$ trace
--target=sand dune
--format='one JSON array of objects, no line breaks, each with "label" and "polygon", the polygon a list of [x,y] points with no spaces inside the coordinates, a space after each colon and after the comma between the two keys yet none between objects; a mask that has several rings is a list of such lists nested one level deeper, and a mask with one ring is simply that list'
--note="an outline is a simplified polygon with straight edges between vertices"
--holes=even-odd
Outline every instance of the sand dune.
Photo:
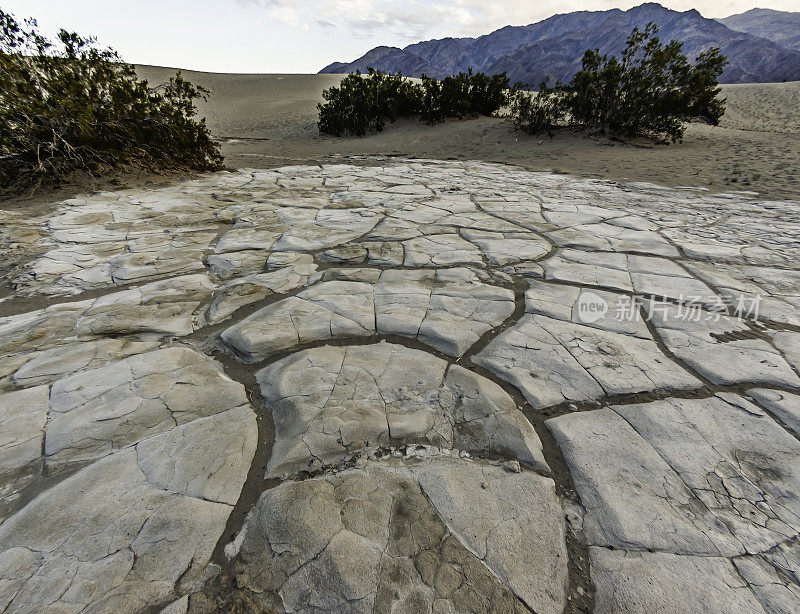
[{"label": "sand dune", "polygon": [[[324,89],[338,82],[340,75],[236,75],[184,71],[185,77],[210,89],[211,99],[199,107],[215,136],[222,139],[227,164],[232,167],[268,167],[299,162],[315,162],[353,155],[384,155],[447,159],[473,159],[511,163],[533,170],[559,171],[623,181],[650,181],[662,184],[702,186],[714,190],[748,189],[776,198],[800,198],[797,170],[800,165],[800,82],[725,86],[724,93],[728,100],[728,111],[719,128],[695,123],[688,128],[683,145],[653,146],[647,143],[625,144],[568,133],[558,134],[554,139],[531,137],[513,132],[508,123],[495,117],[449,122],[432,128],[415,121],[401,121],[378,134],[362,138],[337,138],[319,134],[316,125],[316,106]],[[155,84],[165,81],[172,70],[153,67],[139,67],[140,74]]]},{"label": "sand dune", "polygon": [[727,99],[726,112],[722,122],[722,126],[736,129],[780,133],[800,134],[800,82],[786,83],[742,84],[723,86],[724,95]]}]

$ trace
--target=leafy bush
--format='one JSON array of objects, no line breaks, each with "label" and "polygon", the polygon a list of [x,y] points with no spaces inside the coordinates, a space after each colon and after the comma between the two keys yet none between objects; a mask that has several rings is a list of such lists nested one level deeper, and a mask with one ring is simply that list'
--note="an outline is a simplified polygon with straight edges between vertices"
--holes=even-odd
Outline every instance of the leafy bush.
[{"label": "leafy bush", "polygon": [[544,81],[540,86],[538,93],[534,93],[522,90],[515,91],[511,101],[511,116],[515,129],[530,134],[537,134],[546,133],[552,137],[555,128],[563,121],[566,111],[563,97],[558,89],[549,89]]},{"label": "leafy bush", "polygon": [[45,177],[56,179],[71,171],[79,169],[92,171],[125,163],[136,163],[149,168],[185,168],[199,171],[221,167],[222,157],[203,120],[196,122],[194,101],[207,95],[203,88],[194,86],[177,74],[162,91],[155,91],[137,77],[133,67],[123,63],[113,50],[97,48],[95,40],[61,30],[54,43],[38,33],[36,21],[30,19],[21,24],[0,9],[0,188],[20,187]]},{"label": "leafy bush", "polygon": [[423,75],[422,80],[423,96],[421,110],[421,119],[431,125],[443,122],[448,118],[456,118],[463,119],[467,117],[490,116],[509,104],[511,94],[509,86],[509,79],[506,73],[488,76],[483,73],[474,74],[471,69],[466,73],[462,72],[439,81]]},{"label": "leafy bush", "polygon": [[460,96],[455,92],[457,84],[450,80],[447,84],[447,92],[444,91],[444,82],[422,75],[422,87],[423,93],[420,116],[423,121],[430,125],[444,122],[448,114],[452,117],[459,115],[461,119],[468,104],[464,100],[458,109],[453,108],[457,106],[453,101]]},{"label": "leafy bush", "polygon": [[643,31],[634,28],[620,57],[602,55],[596,50],[587,50],[582,61],[582,67],[569,84],[556,86],[554,90],[546,90],[529,103],[517,96],[512,107],[513,122],[521,129],[537,133],[551,130],[554,125],[565,122],[597,133],[625,136],[641,135],[678,141],[682,140],[686,122],[702,117],[716,125],[724,112],[724,100],[719,99],[718,79],[727,61],[717,47],[700,54],[693,65],[681,52],[683,43],[674,40],[664,45],[657,36],[658,27],[650,22]]},{"label": "leafy bush", "polygon": [[688,84],[685,90],[685,97],[686,115],[691,118],[703,119],[714,125],[718,125],[725,111],[725,99],[718,98],[721,90],[717,81],[722,74],[727,63],[726,56],[721,54],[719,48],[712,48],[698,56],[687,80]]},{"label": "leafy bush", "polygon": [[323,92],[324,103],[318,104],[319,116],[318,126],[321,132],[336,135],[351,134],[362,136],[369,132],[382,131],[387,121],[393,122],[402,117],[418,116],[430,125],[443,122],[448,118],[476,117],[480,115],[490,115],[509,103],[509,80],[506,74],[490,76],[470,71],[446,78],[440,81],[423,75],[420,85],[397,74],[390,74],[370,68],[367,75],[363,75],[358,71],[344,77],[339,86],[330,88]]},{"label": "leafy bush", "polygon": [[472,74],[470,69],[470,82],[471,112],[478,116],[491,116],[510,104],[515,88],[510,88],[510,81],[506,72],[489,76],[483,73]]},{"label": "leafy bush", "polygon": [[422,88],[409,80],[403,78],[401,74],[390,74],[370,68],[367,75],[363,75],[358,71],[343,78],[339,86],[324,90],[323,97],[326,102],[318,104],[319,116],[318,127],[322,132],[339,136],[347,133],[362,136],[371,131],[381,132],[387,120],[394,123],[399,118],[419,114]]}]

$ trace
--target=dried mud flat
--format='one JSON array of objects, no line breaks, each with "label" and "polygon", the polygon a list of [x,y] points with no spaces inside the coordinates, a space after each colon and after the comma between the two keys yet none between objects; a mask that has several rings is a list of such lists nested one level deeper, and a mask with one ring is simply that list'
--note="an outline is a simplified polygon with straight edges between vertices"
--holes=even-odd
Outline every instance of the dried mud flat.
[{"label": "dried mud flat", "polygon": [[99,193],[67,200],[39,215],[11,209],[2,232],[3,273],[15,288],[0,304],[0,610],[7,612],[236,611],[333,612],[793,612],[800,600],[800,202],[758,200],[755,195],[608,182],[475,162],[408,161],[373,158],[338,164],[218,173],[168,186]]}]

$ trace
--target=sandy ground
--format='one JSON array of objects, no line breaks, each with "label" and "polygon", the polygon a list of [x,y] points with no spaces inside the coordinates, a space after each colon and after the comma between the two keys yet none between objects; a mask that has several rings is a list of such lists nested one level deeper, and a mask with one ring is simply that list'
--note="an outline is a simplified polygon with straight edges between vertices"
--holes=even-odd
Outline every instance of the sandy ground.
[{"label": "sandy ground", "polygon": [[[552,139],[514,133],[508,122],[498,118],[484,118],[429,127],[417,121],[404,121],[388,126],[384,132],[362,138],[337,138],[319,134],[316,125],[316,106],[323,89],[339,82],[336,75],[242,75],[183,72],[186,77],[212,91],[210,101],[200,107],[214,135],[223,140],[223,150],[229,167],[272,167],[278,165],[329,160],[352,155],[378,155],[446,159],[472,159],[515,164],[532,170],[557,171],[624,181],[648,181],[671,186],[703,186],[715,191],[737,189],[753,190],[771,198],[800,198],[800,82],[724,86],[729,108],[719,128],[696,123],[688,127],[684,143],[673,145],[627,144],[588,138],[580,134],[559,133]],[[140,74],[156,84],[166,81],[170,73],[169,68],[139,67]]]}]

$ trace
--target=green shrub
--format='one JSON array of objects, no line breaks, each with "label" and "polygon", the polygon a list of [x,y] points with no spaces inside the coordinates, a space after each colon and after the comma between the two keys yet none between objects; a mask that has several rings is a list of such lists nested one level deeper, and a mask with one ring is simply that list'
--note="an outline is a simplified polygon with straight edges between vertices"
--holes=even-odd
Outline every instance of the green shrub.
[{"label": "green shrub", "polygon": [[196,121],[194,100],[205,97],[207,92],[185,80],[178,73],[162,91],[155,91],[137,77],[133,67],[123,63],[113,50],[97,48],[95,41],[61,30],[53,43],[38,33],[36,21],[30,19],[21,24],[0,9],[0,188],[20,187],[46,177],[56,179],[73,170],[92,171],[125,163],[136,163],[149,168],[179,168],[202,170],[220,168],[222,160],[218,146],[211,138],[204,121]]},{"label": "green shrub", "polygon": [[323,92],[324,103],[318,104],[319,116],[318,126],[321,132],[340,136],[346,134],[362,136],[370,132],[381,132],[387,121],[393,122],[402,117],[418,116],[424,121],[432,125],[456,117],[460,119],[492,114],[508,104],[510,99],[509,80],[506,74],[490,76],[470,71],[446,78],[440,81],[423,75],[420,85],[397,74],[390,74],[370,68],[365,76],[358,71],[344,77],[338,87],[329,88]]},{"label": "green shrub", "polygon": [[552,137],[555,128],[562,123],[566,114],[564,99],[559,89],[549,89],[544,81],[540,86],[539,91],[535,93],[523,90],[519,90],[514,93],[511,102],[511,116],[515,129],[519,130],[528,134],[537,134],[546,133]]},{"label": "green shrub", "polygon": [[367,132],[381,132],[387,121],[394,122],[400,118],[419,114],[422,89],[410,80],[404,79],[401,74],[390,74],[370,68],[367,75],[363,75],[358,71],[343,78],[339,86],[324,90],[323,97],[326,103],[318,105],[319,115],[318,126],[321,132],[341,136],[347,133],[363,137]]},{"label": "green shrub", "polygon": [[725,56],[721,54],[719,48],[712,48],[697,57],[688,79],[688,85],[685,90],[686,117],[703,119],[717,126],[725,111],[725,99],[718,98],[721,91],[718,81],[724,70],[727,60]]},{"label": "green shrub", "polygon": [[422,120],[431,125],[444,122],[450,112],[451,117],[456,116],[452,113],[454,105],[452,100],[456,83],[448,82],[448,91],[445,95],[444,86],[444,82],[429,77],[423,74],[421,78],[423,94],[420,115]]},{"label": "green shrub", "polygon": [[509,104],[511,95],[507,73],[488,76],[483,73],[475,73],[470,69],[467,73],[461,72],[456,75],[447,77],[441,81],[422,75],[423,96],[421,112],[421,119],[431,125],[443,122],[450,118],[457,118],[461,120],[467,117],[490,116]]},{"label": "green shrub", "polygon": [[710,115],[713,121],[718,121],[723,111],[721,101],[715,100],[718,93],[717,81],[725,62],[718,49],[713,49],[700,56],[693,66],[681,52],[683,43],[674,40],[664,45],[657,36],[658,27],[651,23],[642,31],[635,27],[620,58],[603,56],[596,51],[587,51],[583,59],[582,68],[573,79],[566,98],[569,111],[574,121],[601,134],[638,135],[668,138],[674,142],[682,139],[686,122],[700,115]]},{"label": "green shrub", "polygon": [[489,76],[483,73],[472,74],[471,68],[469,72],[470,80],[470,111],[476,116],[490,116],[496,113],[501,109],[509,105],[516,88],[511,88],[509,78],[506,72]]},{"label": "green shrub", "polygon": [[565,123],[600,134],[631,136],[641,135],[675,142],[682,139],[686,123],[696,118],[703,118],[716,124],[724,113],[724,100],[719,99],[718,79],[724,68],[726,60],[717,47],[700,54],[693,65],[681,52],[683,43],[674,40],[664,45],[657,36],[658,27],[650,22],[644,30],[634,28],[620,57],[603,55],[596,50],[588,50],[583,57],[581,69],[568,85],[559,85],[528,103],[518,98],[512,108],[512,120],[518,128],[532,132],[551,131],[554,125]]}]

